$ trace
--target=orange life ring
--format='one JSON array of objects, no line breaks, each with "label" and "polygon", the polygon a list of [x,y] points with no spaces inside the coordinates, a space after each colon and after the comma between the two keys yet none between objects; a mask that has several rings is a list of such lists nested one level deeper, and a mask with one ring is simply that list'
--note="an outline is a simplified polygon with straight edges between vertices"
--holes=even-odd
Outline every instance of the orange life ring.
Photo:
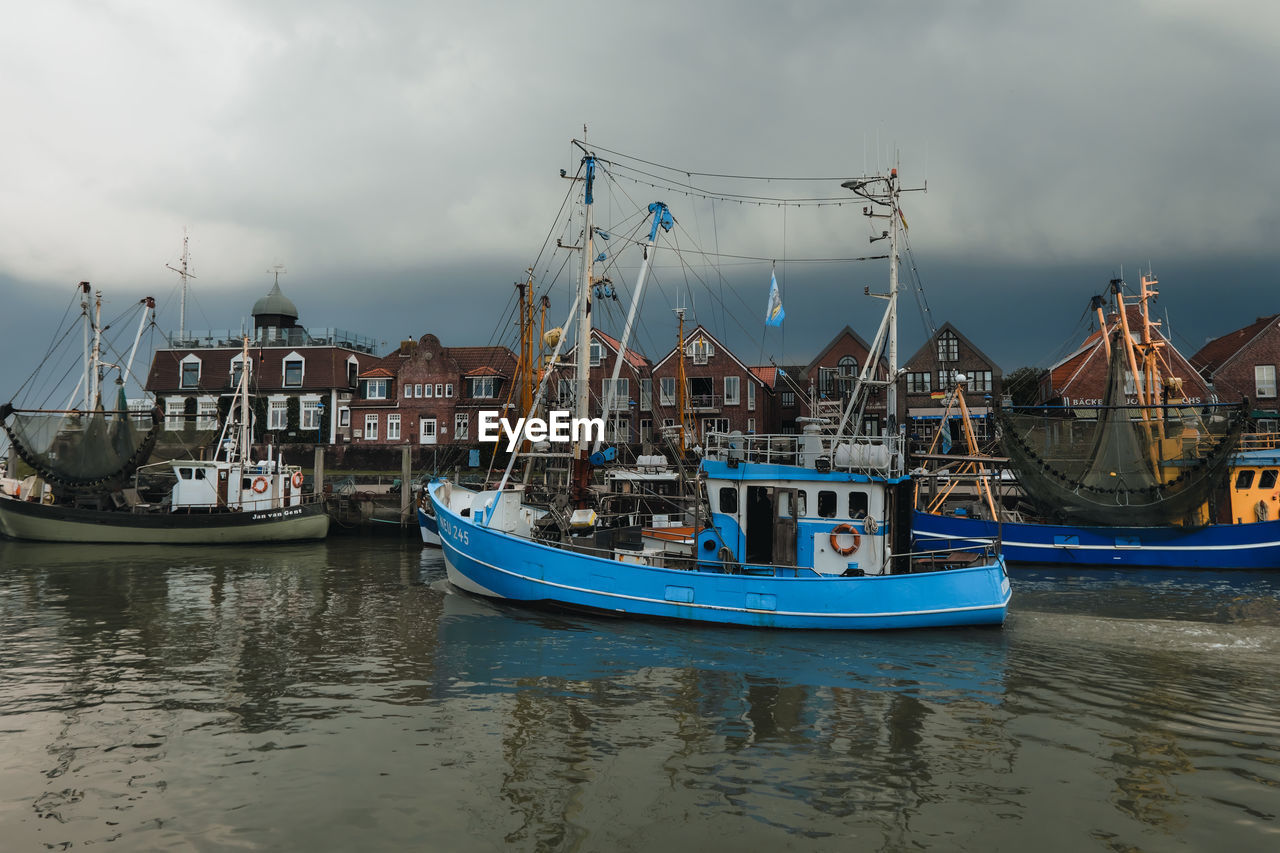
[{"label": "orange life ring", "polygon": [[294,488],[302,488],[304,481],[304,477],[300,470],[294,473],[292,480],[292,484]]},{"label": "orange life ring", "polygon": [[[839,555],[846,556],[851,554],[859,548],[861,540],[860,535],[856,529],[850,523],[842,523],[834,528],[831,532],[830,537],[831,546]],[[842,547],[839,542],[839,537],[844,534],[852,535],[852,544],[847,547]]]},{"label": "orange life ring", "polygon": [[267,489],[269,484],[267,478],[264,476],[259,475],[253,480],[252,489],[254,492],[259,494],[264,493]]}]

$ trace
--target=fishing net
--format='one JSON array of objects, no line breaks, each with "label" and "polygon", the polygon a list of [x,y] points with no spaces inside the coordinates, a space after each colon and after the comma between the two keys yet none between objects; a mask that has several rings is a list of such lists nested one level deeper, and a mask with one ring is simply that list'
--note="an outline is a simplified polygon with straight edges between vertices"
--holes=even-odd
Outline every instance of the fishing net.
[{"label": "fishing net", "polygon": [[1142,407],[1131,405],[1125,388],[1128,375],[1127,352],[1119,339],[1113,343],[1102,407],[1000,411],[997,416],[1002,445],[1026,494],[1044,516],[1053,520],[1111,526],[1139,526],[1195,523],[1199,512],[1221,480],[1230,454],[1247,422],[1247,407],[1205,408],[1164,404]]},{"label": "fishing net", "polygon": [[122,393],[115,410],[105,410],[101,407],[91,412],[32,412],[15,410],[7,404],[0,410],[5,430],[21,458],[34,469],[39,476],[52,483],[75,489],[101,487],[121,483],[131,477],[136,468],[147,461],[158,435],[160,420],[158,412],[143,413],[148,424],[141,425],[134,423],[139,414],[129,412]]}]

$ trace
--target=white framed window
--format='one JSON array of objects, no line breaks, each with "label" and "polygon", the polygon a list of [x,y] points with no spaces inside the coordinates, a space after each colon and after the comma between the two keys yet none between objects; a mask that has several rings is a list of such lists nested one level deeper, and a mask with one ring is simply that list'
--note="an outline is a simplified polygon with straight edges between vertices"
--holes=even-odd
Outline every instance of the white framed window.
[{"label": "white framed window", "polygon": [[[444,394],[444,390],[442,384],[438,383],[434,386],[435,391],[435,395],[437,398],[447,396]],[[451,392],[448,396],[452,396]]]},{"label": "white framed window", "polygon": [[300,354],[294,352],[286,356],[283,362],[284,387],[302,387],[304,377],[304,360]]},{"label": "white framed window", "polygon": [[455,414],[454,441],[464,441],[469,439],[469,413],[463,412],[459,412]]},{"label": "white framed window", "polygon": [[[241,381],[241,373],[243,365],[243,355],[238,355],[232,358],[230,368],[230,385],[234,388],[238,388]],[[253,375],[252,364],[250,363],[249,375],[251,380]]]},{"label": "white framed window", "polygon": [[639,418],[639,438],[641,442],[653,440],[653,427],[651,418]]},{"label": "white framed window", "polygon": [[409,383],[405,383],[402,387],[402,396],[405,398],[414,398],[414,389],[413,385]]},{"label": "white framed window", "polygon": [[642,378],[640,381],[640,397],[639,406],[642,411],[652,411],[652,396],[653,386],[651,378]]},{"label": "white framed window", "polygon": [[454,387],[453,383],[445,383],[444,388],[444,396],[447,398],[452,398],[454,395]]},{"label": "white framed window", "polygon": [[209,430],[216,429],[218,425],[217,399],[210,397],[198,399],[197,422],[197,429],[204,430]]},{"label": "white framed window", "polygon": [[185,419],[185,399],[180,397],[176,397],[167,399],[165,405],[165,430],[181,430]]},{"label": "white framed window", "polygon": [[755,382],[748,381],[747,386],[747,409],[753,412],[756,408],[756,401],[757,387]]},{"label": "white framed window", "polygon": [[590,366],[598,366],[603,362],[604,349],[603,345],[598,341],[592,341],[590,348]]},{"label": "white framed window", "polygon": [[286,429],[287,425],[287,398],[274,397],[269,400],[268,411],[268,429],[275,431],[280,431]]},{"label": "white framed window", "polygon": [[199,387],[201,368],[201,361],[196,355],[188,355],[182,359],[181,366],[180,387],[183,389],[194,389]]},{"label": "white framed window", "polygon": [[667,406],[674,405],[676,400],[676,389],[677,381],[675,377],[660,377],[660,405]]},{"label": "white framed window", "polygon": [[746,430],[748,434],[753,434],[756,430],[756,419],[753,417],[748,417],[746,423]]},{"label": "white framed window", "polygon": [[[423,385],[419,383],[414,383],[414,396],[418,398],[422,398],[424,396],[423,391]],[[430,396],[429,391],[427,396]],[[428,385],[428,390],[430,387]]]},{"label": "white framed window", "polygon": [[714,354],[713,349],[709,341],[704,338],[700,337],[689,346],[689,353],[695,365],[703,365],[707,364],[710,357]]},{"label": "white framed window", "polygon": [[[612,405],[615,411],[627,409],[629,402],[629,378],[618,378],[614,387],[615,394],[612,400]],[[601,398],[602,402],[609,400],[610,378],[604,378],[602,382]]]},{"label": "white framed window", "polygon": [[347,407],[340,407],[338,415],[338,426],[341,428],[346,428],[350,426],[350,409]]},{"label": "white framed window", "polygon": [[304,430],[317,430],[320,426],[323,401],[317,397],[308,397],[300,400],[300,428]]},{"label": "white framed window", "polygon": [[1276,365],[1261,365],[1255,365],[1255,393],[1257,398],[1273,398],[1277,396]]},{"label": "white framed window", "polygon": [[388,414],[387,419],[386,439],[389,441],[398,441],[401,436],[401,416],[398,414]]},{"label": "white framed window", "polygon": [[607,424],[607,440],[622,443],[630,443],[630,419],[629,414],[625,413],[612,415]]},{"label": "white framed window", "polygon": [[363,437],[367,440],[377,440],[379,428],[379,414],[371,413],[365,415],[365,423]]},{"label": "white framed window", "polygon": [[388,379],[370,379],[366,380],[366,399],[387,399],[387,393]]},{"label": "white framed window", "polygon": [[488,399],[495,397],[495,386],[494,377],[490,376],[474,377],[469,379],[471,386],[471,397]]},{"label": "white framed window", "polygon": [[937,360],[940,362],[954,362],[958,360],[958,337],[950,330],[946,330],[937,338]]},{"label": "white framed window", "polygon": [[724,405],[740,405],[740,388],[741,386],[740,377],[736,376],[725,376],[723,381],[724,387]]},{"label": "white framed window", "polygon": [[425,398],[433,398],[434,394],[434,386],[431,384],[427,384],[424,386],[424,394]]}]

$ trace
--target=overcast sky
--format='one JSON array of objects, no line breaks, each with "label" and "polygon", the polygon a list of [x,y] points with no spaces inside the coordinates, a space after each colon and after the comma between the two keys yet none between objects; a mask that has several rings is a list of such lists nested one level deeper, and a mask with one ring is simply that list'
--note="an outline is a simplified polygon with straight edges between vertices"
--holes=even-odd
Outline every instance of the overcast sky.
[{"label": "overcast sky", "polygon": [[[897,161],[906,183],[929,188],[906,202],[915,262],[937,325],[950,320],[1007,370],[1058,356],[1093,294],[1121,270],[1136,283],[1138,266],[1155,268],[1176,343],[1186,350],[1280,308],[1280,5],[1266,0],[1107,2],[699,2],[627,4],[436,2],[44,0],[8,8],[0,35],[0,317],[0,398],[8,399],[57,324],[76,281],[91,280],[119,310],[146,294],[158,297],[164,327],[177,327],[176,266],[187,227],[194,273],[188,328],[237,328],[270,283],[267,269],[283,264],[282,286],[310,327],[342,327],[390,343],[432,331],[448,346],[491,342],[497,310],[540,247],[566,187],[557,173],[578,163],[568,141],[583,134],[601,146],[692,171],[781,176],[851,176]],[[879,311],[837,277],[806,276],[784,273],[785,330],[758,343],[759,325],[715,321],[751,361],[807,362],[846,322],[869,340]],[[727,214],[714,230],[721,247],[751,241],[772,257],[825,248],[798,235],[799,220],[733,235]],[[903,355],[921,346],[924,330],[908,297],[903,305]],[[768,273],[743,285],[740,303],[762,315]],[[858,223],[855,242],[832,252],[865,253],[866,228]],[[712,323],[705,295],[694,318]]]}]

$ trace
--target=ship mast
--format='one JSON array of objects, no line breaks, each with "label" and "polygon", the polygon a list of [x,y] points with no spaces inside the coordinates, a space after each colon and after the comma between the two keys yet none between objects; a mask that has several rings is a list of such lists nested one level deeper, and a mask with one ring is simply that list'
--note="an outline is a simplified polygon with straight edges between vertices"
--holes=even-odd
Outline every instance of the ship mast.
[{"label": "ship mast", "polygon": [[180,275],[182,281],[180,307],[179,330],[178,334],[179,340],[185,340],[185,313],[187,293],[187,280],[197,278],[189,270],[189,248],[187,231],[184,227],[183,251],[181,259],[181,269],[166,263],[166,268],[176,272]]},{"label": "ship mast", "polygon": [[[581,268],[577,301],[575,397],[575,415],[579,423],[586,423],[589,416],[589,394],[591,334],[591,298],[594,252],[593,247],[593,188],[596,165],[596,158],[589,151],[583,159],[584,171],[584,221]],[[586,502],[589,473],[588,458],[588,444],[589,430],[580,430],[579,438],[574,447],[572,492],[575,505],[584,506]]]}]

